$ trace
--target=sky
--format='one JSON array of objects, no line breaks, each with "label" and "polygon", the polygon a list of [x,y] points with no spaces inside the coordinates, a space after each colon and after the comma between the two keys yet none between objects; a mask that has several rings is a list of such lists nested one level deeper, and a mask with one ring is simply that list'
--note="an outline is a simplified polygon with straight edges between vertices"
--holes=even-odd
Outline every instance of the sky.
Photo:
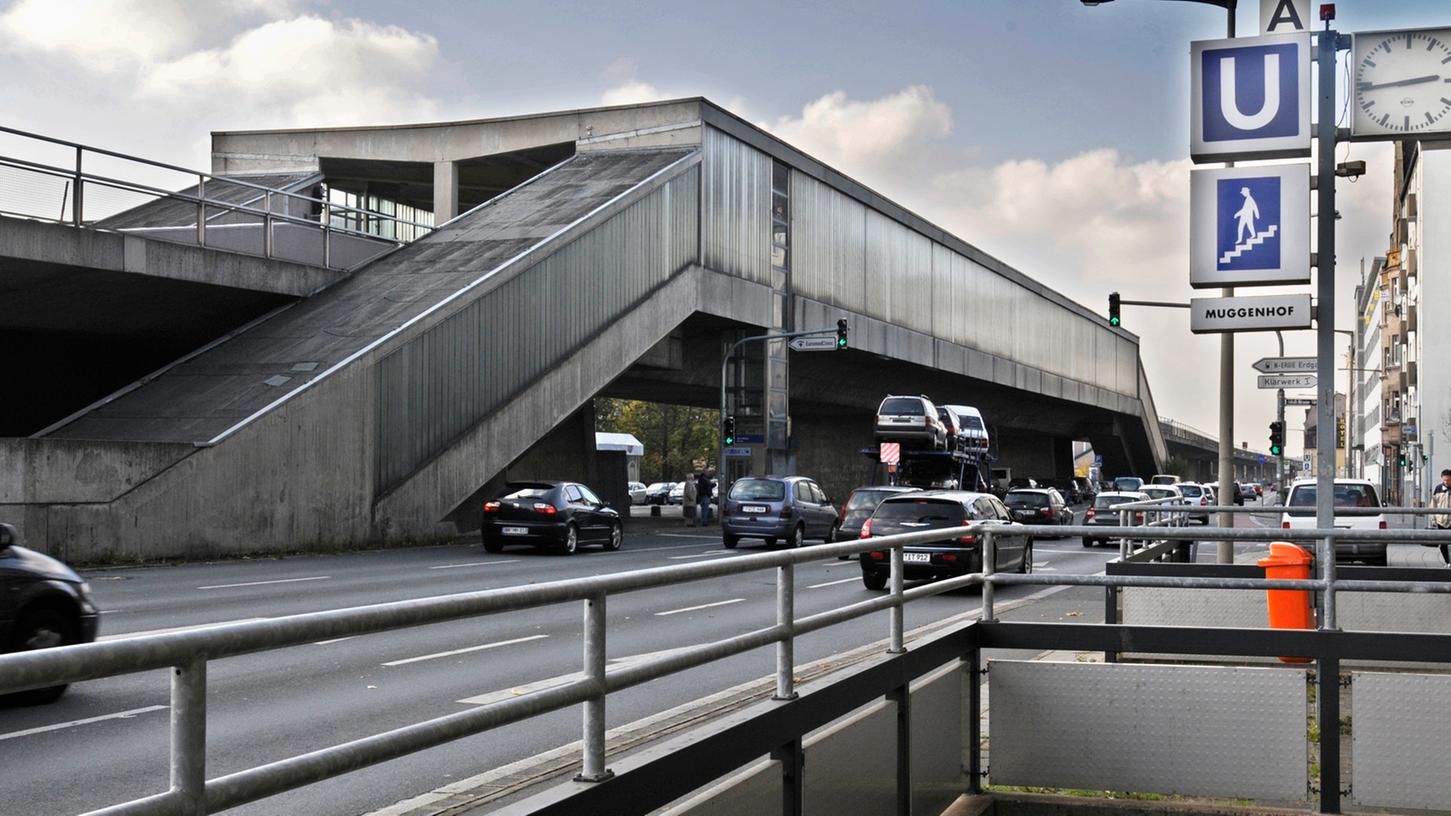
[{"label": "sky", "polygon": [[[702,95],[769,130],[1031,276],[1101,313],[1115,289],[1126,299],[1188,300],[1188,42],[1224,36],[1225,11],[1206,4],[1157,0],[1118,0],[1090,9],[1075,0],[960,0],[953,2],[497,2],[474,0],[213,0],[0,0],[0,120],[7,125],[191,167],[208,168],[210,130],[464,119]],[[1219,339],[1189,334],[1187,311],[1125,307],[1124,327],[1137,335],[1159,413],[1217,435]],[[1351,326],[1351,293],[1364,263],[1385,252],[1391,225],[1391,153],[1388,143],[1340,147],[1337,159],[1364,159],[1368,174],[1338,185],[1337,326]],[[1263,450],[1275,392],[1256,390],[1252,361],[1279,353],[1273,334],[1246,334],[1236,340],[1235,440]],[[1340,32],[1451,25],[1447,0],[1344,0],[1336,4]],[[1258,33],[1259,2],[1240,0],[1239,34]],[[1312,332],[1287,335],[1286,354],[1314,354]],[[1299,452],[1298,413],[1290,412],[1289,450]]]}]

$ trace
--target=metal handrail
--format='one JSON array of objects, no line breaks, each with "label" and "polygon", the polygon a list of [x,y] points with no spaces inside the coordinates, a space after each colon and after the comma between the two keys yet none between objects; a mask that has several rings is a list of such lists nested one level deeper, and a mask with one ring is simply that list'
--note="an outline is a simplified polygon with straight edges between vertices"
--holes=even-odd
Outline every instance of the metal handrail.
[{"label": "metal handrail", "polygon": [[[1016,536],[1135,534],[1136,528],[976,523],[963,527],[923,531],[705,563],[665,567],[313,613],[0,656],[0,693],[171,667],[171,787],[169,791],[107,808],[95,813],[205,813],[229,808],[536,715],[583,703],[585,707],[582,780],[605,780],[604,713],[607,694],[773,643],[777,646],[776,700],[794,697],[794,637],[882,610],[889,611],[889,653],[903,652],[903,608],[909,601],[981,584],[983,620],[994,619],[993,591],[996,585],[1147,586],[1182,588],[1311,590],[1325,593],[1321,628],[1334,628],[1335,591],[1451,592],[1451,582],[1404,582],[1337,580],[1330,562],[1321,578],[1300,580],[1216,577],[1007,574],[995,573],[996,537],[1010,530]],[[562,685],[207,780],[205,776],[207,667],[211,660],[340,637],[367,634],[567,602],[583,603],[583,676]],[[605,667],[605,612],[608,595],[764,570],[778,569],[776,624],[612,670]],[[794,615],[795,564],[886,550],[890,555],[890,591],[886,595],[808,616]],[[902,548],[956,538],[965,534],[980,536],[983,572],[905,589]],[[1331,530],[1304,530],[1332,553],[1335,539],[1376,540],[1393,538],[1451,542],[1451,531]],[[1263,542],[1282,538],[1280,530],[1156,528],[1154,535],[1169,540],[1225,539]]]},{"label": "metal handrail", "polygon": [[[278,222],[295,224],[322,230],[323,236],[322,256],[318,265],[331,269],[339,268],[332,263],[332,237],[334,233],[401,246],[406,241],[347,226],[349,220],[393,224],[395,235],[404,228],[412,228],[415,239],[436,229],[437,225],[425,224],[292,191],[269,187],[239,178],[221,176],[0,125],[0,132],[68,148],[75,151],[75,168],[55,166],[12,156],[0,156],[0,166],[68,180],[73,186],[69,204],[70,216],[50,217],[33,213],[13,213],[27,218],[122,233],[154,228],[107,229],[85,220],[85,183],[194,205],[197,210],[195,243],[205,248],[209,222],[223,214],[232,213],[259,218],[263,231],[263,257],[274,258],[274,225]],[[196,194],[160,188],[148,184],[86,172],[83,165],[86,152],[188,175],[195,179]],[[227,202],[205,196],[208,181],[257,191],[256,196],[241,203]],[[273,204],[276,197],[303,202],[318,212],[318,220],[277,211]],[[333,225],[334,216],[340,217],[345,223]],[[194,225],[178,224],[167,227],[184,228]],[[265,202],[263,207],[249,206],[259,201]],[[214,228],[239,226],[217,224]],[[207,210],[222,211],[210,215]]]}]

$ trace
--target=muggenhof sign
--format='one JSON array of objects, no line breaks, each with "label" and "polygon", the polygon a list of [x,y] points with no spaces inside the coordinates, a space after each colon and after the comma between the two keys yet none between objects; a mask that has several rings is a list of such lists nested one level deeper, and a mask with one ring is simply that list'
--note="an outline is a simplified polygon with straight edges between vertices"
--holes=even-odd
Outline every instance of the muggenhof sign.
[{"label": "muggenhof sign", "polygon": [[1293,329],[1307,329],[1311,327],[1311,298],[1309,294],[1289,294],[1284,295],[1218,298],[1194,298],[1190,300],[1191,331],[1198,334]]}]

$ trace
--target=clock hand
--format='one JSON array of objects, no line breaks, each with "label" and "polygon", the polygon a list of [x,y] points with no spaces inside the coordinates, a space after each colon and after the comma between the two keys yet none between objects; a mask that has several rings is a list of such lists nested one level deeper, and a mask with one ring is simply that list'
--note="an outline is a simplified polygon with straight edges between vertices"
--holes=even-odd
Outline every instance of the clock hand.
[{"label": "clock hand", "polygon": [[1376,84],[1370,84],[1364,83],[1357,85],[1358,90],[1363,91],[1391,87],[1403,86],[1434,81],[1441,77],[1436,74],[1422,76]]}]

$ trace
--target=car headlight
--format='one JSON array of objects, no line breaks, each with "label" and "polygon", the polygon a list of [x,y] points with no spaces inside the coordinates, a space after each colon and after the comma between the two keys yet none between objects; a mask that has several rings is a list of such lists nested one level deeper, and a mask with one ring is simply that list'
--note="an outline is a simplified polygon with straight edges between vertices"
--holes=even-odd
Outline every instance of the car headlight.
[{"label": "car headlight", "polygon": [[88,602],[93,602],[91,591],[91,587],[89,582],[81,582],[78,586],[78,591],[81,597]]}]

